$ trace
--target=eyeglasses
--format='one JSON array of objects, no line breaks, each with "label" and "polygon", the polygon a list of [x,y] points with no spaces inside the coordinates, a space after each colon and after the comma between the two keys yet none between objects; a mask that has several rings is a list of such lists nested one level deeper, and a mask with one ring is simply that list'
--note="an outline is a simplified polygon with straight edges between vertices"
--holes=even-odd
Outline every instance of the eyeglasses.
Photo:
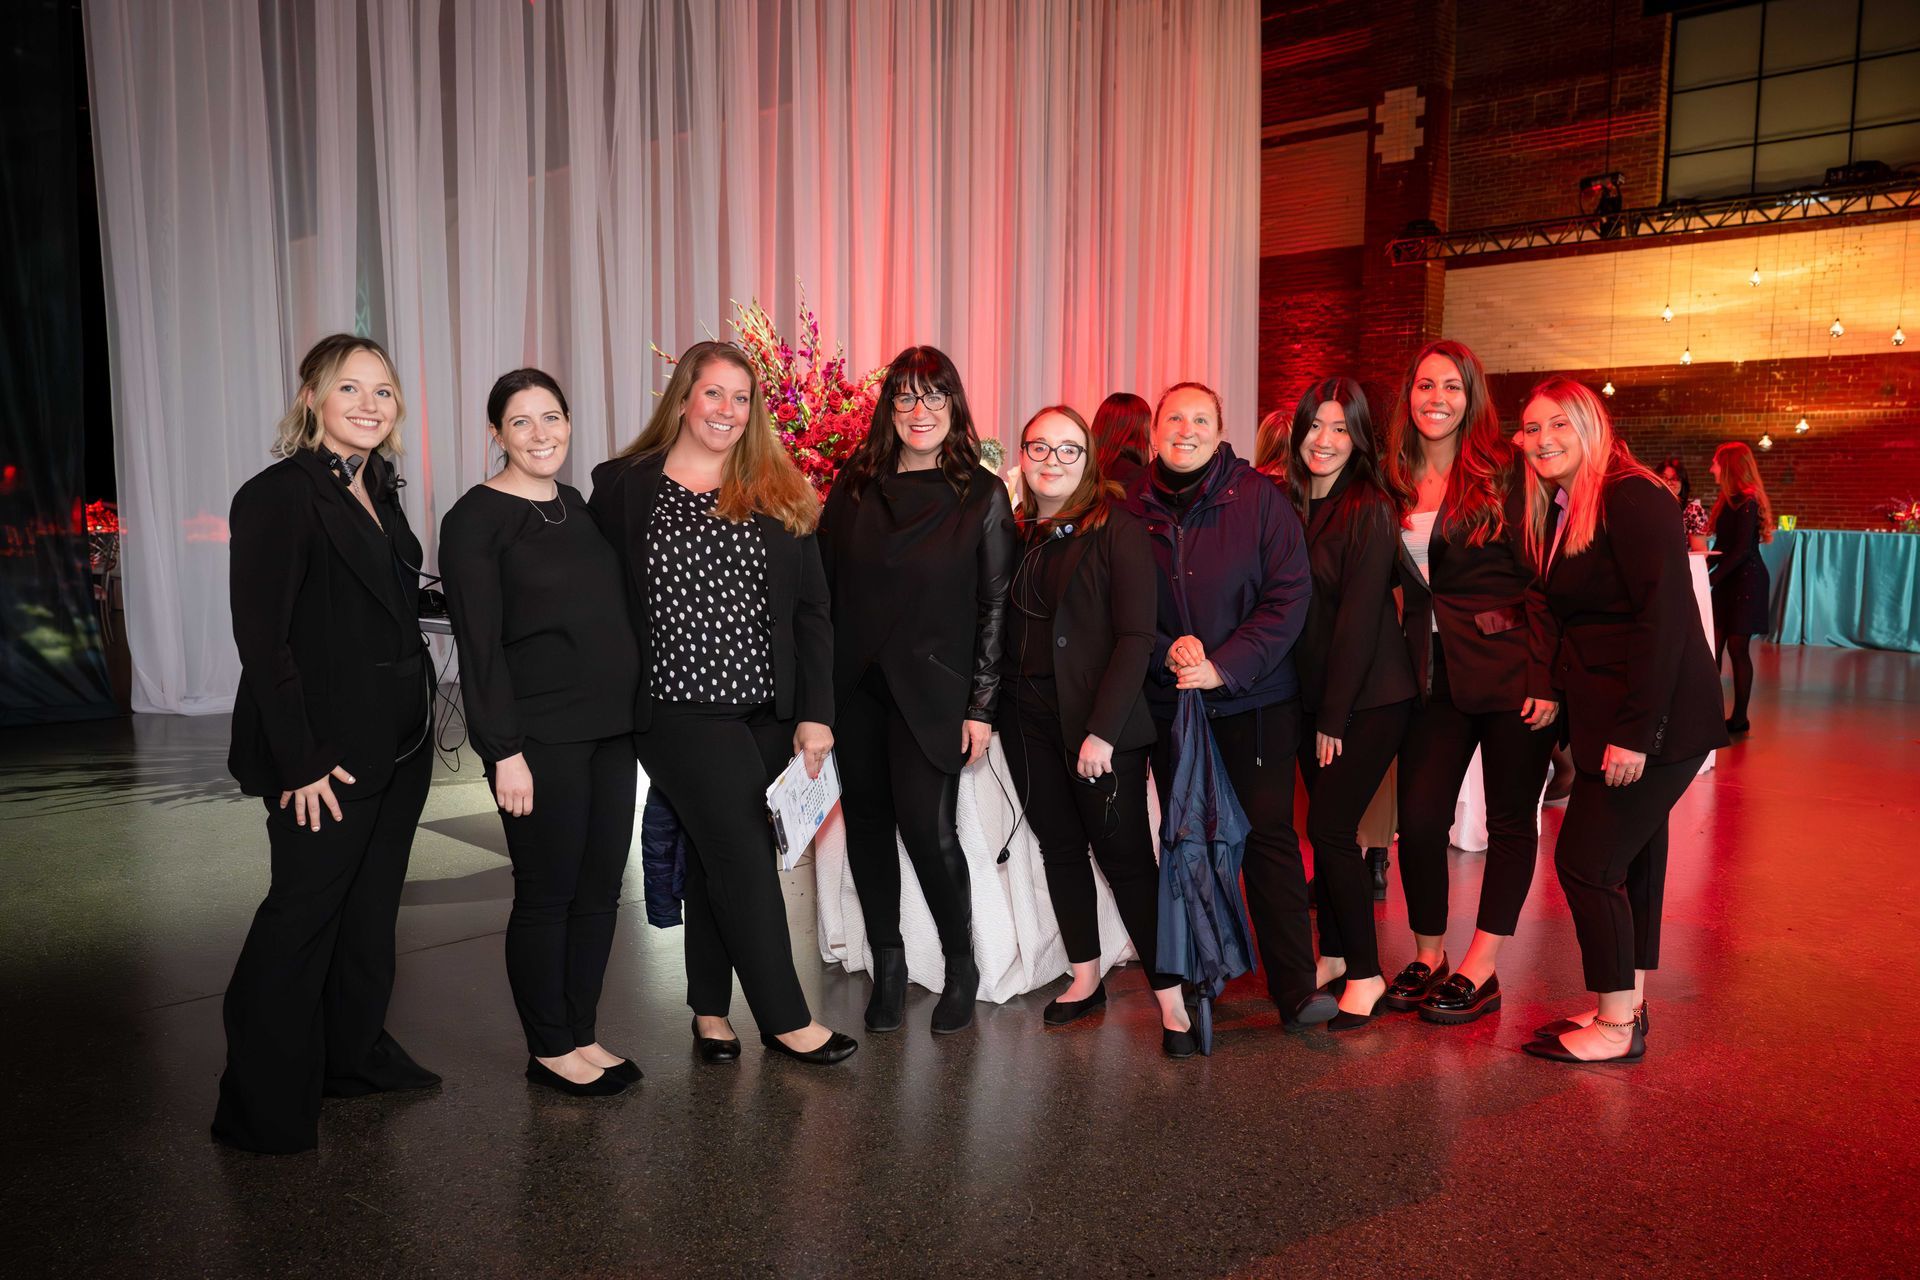
[{"label": "eyeglasses", "polygon": [[923,405],[930,411],[936,412],[946,407],[949,397],[947,393],[936,391],[931,391],[920,394],[904,393],[896,394],[891,401],[896,412],[905,413],[912,412],[917,405]]},{"label": "eyeglasses", "polygon": [[1058,445],[1050,445],[1044,441],[1036,440],[1023,443],[1023,452],[1028,459],[1037,462],[1045,462],[1050,456],[1064,466],[1070,466],[1077,462],[1087,452],[1084,446],[1071,443],[1065,443]]}]

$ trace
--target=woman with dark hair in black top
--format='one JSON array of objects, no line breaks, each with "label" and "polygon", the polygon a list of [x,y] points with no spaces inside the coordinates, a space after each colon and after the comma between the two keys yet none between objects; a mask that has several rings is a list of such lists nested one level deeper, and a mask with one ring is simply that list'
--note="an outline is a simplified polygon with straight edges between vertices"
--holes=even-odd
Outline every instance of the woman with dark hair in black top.
[{"label": "woman with dark hair in black top", "polygon": [[595,1013],[614,933],[621,880],[631,843],[637,770],[629,738],[638,664],[634,638],[624,610],[607,608],[622,590],[618,556],[597,528],[579,491],[557,481],[572,434],[568,405],[556,381],[540,370],[521,369],[498,378],[488,399],[489,434],[504,456],[499,472],[461,497],[443,520],[440,561],[459,657],[467,725],[503,818],[516,889],[505,940],[508,976],[528,1046],[527,1079],[574,1096],[609,1096],[641,1078],[637,1066],[597,1043]]},{"label": "woman with dark hair in black top", "polygon": [[1149,431],[1153,411],[1147,401],[1134,393],[1116,392],[1106,397],[1096,411],[1091,427],[1099,474],[1109,483],[1117,484],[1123,492],[1145,471],[1151,452]]},{"label": "woman with dark hair in black top", "polygon": [[881,388],[870,431],[837,478],[822,516],[821,540],[833,604],[838,740],[848,858],[874,954],[874,988],[865,1019],[870,1031],[891,1031],[901,1026],[907,977],[899,914],[901,892],[896,825],[937,925],[945,961],[944,984],[931,1024],[936,1033],[954,1033],[971,1024],[979,977],[972,951],[970,877],[956,826],[959,771],[987,750],[999,692],[1004,605],[1014,544],[1011,505],[1003,483],[978,463],[978,442],[958,372],[943,352],[912,346],[895,358]]}]

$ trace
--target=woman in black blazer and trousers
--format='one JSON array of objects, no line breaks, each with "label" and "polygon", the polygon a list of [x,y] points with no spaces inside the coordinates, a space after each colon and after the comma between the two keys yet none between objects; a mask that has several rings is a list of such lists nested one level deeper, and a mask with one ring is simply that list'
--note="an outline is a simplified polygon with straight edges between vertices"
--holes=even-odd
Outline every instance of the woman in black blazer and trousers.
[{"label": "woman in black blazer and trousers", "polygon": [[236,964],[223,1006],[228,1051],[212,1133],[225,1144],[257,1152],[296,1152],[315,1148],[321,1098],[430,1087],[440,1078],[415,1063],[383,1027],[395,971],[394,927],[414,833],[427,793],[434,754],[428,742],[432,676],[416,614],[421,549],[403,514],[391,462],[403,406],[391,363],[377,342],[335,334],[318,343],[300,363],[301,386],[273,445],[280,460],[241,486],[230,512],[231,610],[242,675],[233,713],[229,768],[244,793],[262,797],[271,852],[272,880]]},{"label": "woman in black blazer and trousers", "polygon": [[1177,975],[1157,972],[1158,877],[1146,803],[1148,758],[1155,732],[1144,694],[1157,602],[1152,551],[1144,526],[1120,506],[1121,490],[1105,479],[1086,422],[1068,406],[1053,406],[1034,415],[1022,432],[1020,469],[1024,496],[1020,516],[1021,552],[1009,590],[1008,635],[1000,710],[1001,737],[1026,819],[1040,845],[1049,893],[1073,974],[1071,986],[1045,1008],[1044,1024],[1059,1028],[1105,1006],[1096,893],[1088,852],[1098,861],[1161,1009],[1164,1052],[1181,1059],[1197,1052]]},{"label": "woman in black blazer and trousers", "polygon": [[1689,786],[1707,752],[1728,744],[1712,657],[1697,617],[1680,509],[1666,486],[1616,439],[1601,398],[1579,382],[1556,376],[1537,387],[1524,411],[1520,437],[1532,474],[1526,516],[1527,544],[1543,565],[1546,597],[1563,630],[1555,670],[1565,701],[1577,774],[1556,848],[1556,864],[1580,944],[1587,987],[1598,994],[1598,1009],[1542,1027],[1526,1050],[1536,1056],[1564,1062],[1637,1061],[1645,1051],[1645,974],[1658,965],[1669,812]]},{"label": "woman in black blazer and trousers", "polygon": [[1332,378],[1310,387],[1299,402],[1285,464],[1287,488],[1305,523],[1313,592],[1304,631],[1293,652],[1301,684],[1303,718],[1298,760],[1310,796],[1307,827],[1315,859],[1314,889],[1320,938],[1319,981],[1340,984],[1340,1010],[1327,1025],[1334,1032],[1366,1026],[1386,988],[1378,956],[1373,913],[1373,879],[1359,840],[1359,825],[1398,751],[1412,710],[1415,686],[1393,595],[1400,541],[1398,508],[1378,479],[1372,424],[1364,391],[1350,378]]},{"label": "woman in black blazer and trousers", "polygon": [[938,929],[945,962],[943,989],[930,1022],[934,1033],[954,1033],[971,1024],[979,977],[972,950],[970,876],[957,831],[958,772],[988,750],[999,691],[1005,600],[1014,544],[1011,503],[1001,479],[978,464],[978,442],[958,372],[946,355],[932,347],[910,347],[891,361],[866,439],[846,462],[826,501],[821,538],[833,609],[840,768],[848,858],[873,952],[874,985],[865,1024],[875,1032],[900,1028],[908,974],[899,922],[900,887],[896,826]]},{"label": "woman in black blazer and trousers", "polygon": [[764,790],[795,754],[815,776],[833,746],[831,682],[833,639],[816,541],[817,497],[774,437],[758,377],[744,353],[730,343],[702,342],[683,353],[646,429],[621,455],[595,468],[590,510],[623,562],[629,608],[638,642],[640,676],[633,704],[634,745],[641,765],[673,805],[692,846],[685,881],[685,953],[695,1046],[709,1063],[737,1059],[740,1046],[728,1020],[736,972],[767,1049],[813,1064],[835,1063],[854,1053],[858,1043],[813,1021],[796,973]]}]

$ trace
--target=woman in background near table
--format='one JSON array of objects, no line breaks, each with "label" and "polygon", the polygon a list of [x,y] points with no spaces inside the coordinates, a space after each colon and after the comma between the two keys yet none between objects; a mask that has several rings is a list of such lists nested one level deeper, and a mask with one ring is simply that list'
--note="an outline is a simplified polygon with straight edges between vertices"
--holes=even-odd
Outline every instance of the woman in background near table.
[{"label": "woman in background near table", "polygon": [[318,342],[300,362],[300,385],[271,449],[280,459],[240,487],[229,514],[232,626],[241,665],[228,764],[243,793],[262,798],[271,853],[271,880],[228,984],[223,1006],[227,1055],[212,1132],[224,1144],[267,1154],[314,1149],[322,1099],[431,1087],[441,1078],[416,1064],[384,1028],[395,971],[395,924],[412,842],[430,783],[432,674],[418,623],[417,592],[422,551],[402,511],[393,467],[404,404],[391,360],[371,339],[338,333]]},{"label": "woman in background near table", "polygon": [[1097,464],[1101,477],[1126,491],[1144,471],[1150,456],[1149,426],[1152,408],[1142,397],[1131,393],[1117,392],[1108,396],[1097,409],[1092,425],[1092,434],[1098,454]]},{"label": "woman in background near table", "polygon": [[899,831],[938,930],[945,966],[943,988],[930,1022],[936,1035],[958,1032],[972,1023],[979,979],[972,946],[971,879],[957,829],[959,773],[988,750],[1000,685],[1005,600],[1016,538],[1006,485],[979,464],[978,440],[958,372],[944,352],[920,345],[902,351],[889,365],[868,435],[844,465],[827,499],[821,536],[833,606],[840,770],[848,859],[873,953],[874,984],[865,1023],[874,1032],[897,1030],[902,1023],[907,975],[900,915]]},{"label": "woman in background near table", "polygon": [[1681,456],[1673,455],[1665,459],[1655,472],[1681,505],[1684,529],[1688,536],[1690,551],[1704,553],[1707,549],[1708,515],[1700,500],[1692,496],[1689,476]]},{"label": "woman in background near table", "polygon": [[504,941],[508,979],[528,1047],[527,1079],[570,1096],[609,1097],[641,1078],[638,1066],[598,1044],[596,1011],[614,935],[621,883],[631,844],[637,769],[630,735],[639,661],[626,610],[607,608],[622,592],[621,564],[576,488],[557,482],[571,443],[570,410],[557,381],[538,369],[519,369],[498,378],[487,400],[489,438],[502,454],[500,469],[457,501],[443,520],[439,560],[458,652],[467,726],[500,812],[514,872],[515,892]]},{"label": "woman in background near table", "polygon": [[1322,985],[1339,984],[1340,1011],[1328,1024],[1331,1031],[1353,1030],[1371,1022],[1377,1000],[1385,993],[1374,928],[1372,876],[1359,840],[1359,825],[1400,746],[1415,698],[1415,684],[1394,600],[1400,513],[1379,478],[1370,414],[1363,390],[1352,379],[1335,377],[1310,386],[1300,401],[1286,478],[1289,495],[1305,522],[1313,588],[1305,629],[1294,651],[1304,713],[1297,759],[1309,794],[1308,833],[1314,851],[1314,893],[1321,946],[1316,980]]},{"label": "woman in background near table", "polygon": [[1538,385],[1523,412],[1520,439],[1530,469],[1524,523],[1527,554],[1542,564],[1547,602],[1564,630],[1554,671],[1565,697],[1577,775],[1556,847],[1555,862],[1579,942],[1586,985],[1598,995],[1597,1008],[1541,1027],[1526,1048],[1535,1056],[1563,1062],[1633,1062],[1643,1055],[1647,1030],[1646,975],[1658,966],[1669,813],[1698,771],[1705,753],[1728,744],[1705,636],[1701,633],[1677,504],[1658,477],[1636,462],[1615,435],[1600,396],[1571,378],[1553,377]]},{"label": "woman in background near table", "polygon": [[1143,526],[1120,506],[1120,488],[1103,478],[1086,423],[1066,405],[1037,412],[1022,431],[1020,466],[1025,495],[1019,519],[1020,557],[1009,588],[1009,636],[1000,705],[1002,740],[1023,811],[1040,845],[1047,883],[1073,975],[1069,987],[1043,1011],[1045,1026],[1062,1027],[1105,1006],[1095,885],[1088,849],[1098,861],[1161,1010],[1164,1053],[1180,1059],[1197,1052],[1177,975],[1157,972],[1158,875],[1147,810],[1147,763],[1155,732],[1143,690],[1154,639],[1155,594],[1152,552]]},{"label": "woman in background near table", "polygon": [[705,1062],[724,1062],[740,1056],[729,1015],[736,972],[766,1049],[816,1066],[838,1062],[856,1051],[857,1041],[812,1021],[795,969],[765,790],[795,755],[815,777],[833,745],[831,679],[833,639],[815,532],[819,501],[770,428],[763,390],[746,355],[732,344],[708,341],[683,352],[646,428],[625,451],[594,469],[591,513],[622,559],[640,660],[633,715],[635,751],[652,784],[665,792],[691,844],[685,879],[685,956],[695,1047]]},{"label": "woman in background near table", "polygon": [[[1555,632],[1523,543],[1524,490],[1513,445],[1502,431],[1477,357],[1460,343],[1442,340],[1422,348],[1413,361],[1391,415],[1386,467],[1390,487],[1408,509],[1401,576],[1405,603],[1404,632],[1421,697],[1402,746],[1399,764],[1400,868],[1417,954],[1392,983],[1382,1003],[1445,1025],[1468,1023],[1500,1007],[1496,962],[1502,943],[1513,934],[1534,873],[1538,849],[1537,810],[1554,741],[1547,730],[1558,712],[1549,669]],[[1444,947],[1448,918],[1448,839],[1458,795],[1477,746],[1483,761],[1488,837],[1475,934],[1459,966],[1450,973]]]},{"label": "woman in background near table", "polygon": [[1725,442],[1716,449],[1711,468],[1719,492],[1710,516],[1716,555],[1708,564],[1715,633],[1716,671],[1722,654],[1730,656],[1733,675],[1733,709],[1723,723],[1730,734],[1749,732],[1748,711],[1754,676],[1751,637],[1768,633],[1770,622],[1770,575],[1758,547],[1772,540],[1773,515],[1753,453],[1745,443]]}]

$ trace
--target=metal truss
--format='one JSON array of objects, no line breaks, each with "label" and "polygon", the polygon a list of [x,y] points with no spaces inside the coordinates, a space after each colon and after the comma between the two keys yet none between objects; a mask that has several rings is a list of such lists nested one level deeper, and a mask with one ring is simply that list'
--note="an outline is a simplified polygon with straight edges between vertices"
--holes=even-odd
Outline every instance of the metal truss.
[{"label": "metal truss", "polygon": [[1677,202],[1659,207],[1627,210],[1398,239],[1386,246],[1390,261],[1397,266],[1560,246],[1672,236],[1736,228],[1920,209],[1920,177],[1906,176],[1896,180],[1852,187],[1808,190],[1698,202]]}]

